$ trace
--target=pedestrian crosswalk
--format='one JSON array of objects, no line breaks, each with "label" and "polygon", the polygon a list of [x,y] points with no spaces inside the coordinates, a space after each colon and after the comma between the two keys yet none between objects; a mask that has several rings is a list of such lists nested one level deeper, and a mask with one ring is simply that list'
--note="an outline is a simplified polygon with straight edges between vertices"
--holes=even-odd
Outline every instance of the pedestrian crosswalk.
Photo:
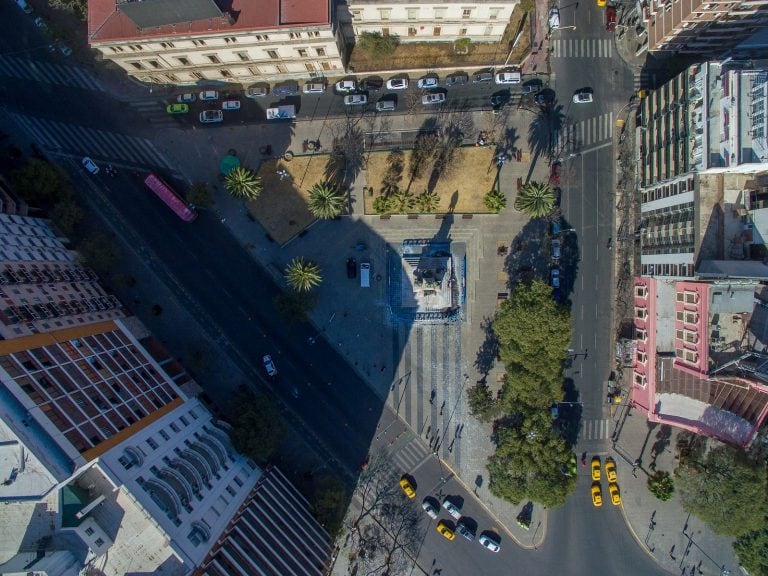
[{"label": "pedestrian crosswalk", "polygon": [[612,58],[612,38],[560,38],[552,40],[553,56],[556,58]]},{"label": "pedestrian crosswalk", "polygon": [[612,433],[612,419],[594,419],[592,420],[586,420],[582,421],[580,440],[602,440],[610,437]]},{"label": "pedestrian crosswalk", "polygon": [[635,93],[640,89],[652,88],[655,81],[655,75],[648,71],[640,70],[642,71],[635,71],[633,78],[633,87]]},{"label": "pedestrian crosswalk", "polygon": [[104,159],[116,163],[123,162],[128,164],[167,168],[173,168],[149,140],[141,138],[97,129],[18,114],[10,114],[11,118],[31,136],[40,147],[48,151],[90,156],[97,160]]},{"label": "pedestrian crosswalk", "polygon": [[613,136],[614,123],[613,112],[575,122],[566,125],[560,130],[558,150],[560,154],[579,151],[601,142],[610,140]]},{"label": "pedestrian crosswalk", "polygon": [[424,443],[412,438],[412,440],[403,445],[399,448],[390,452],[393,461],[398,469],[404,472],[412,471],[426,459],[430,453],[427,446]]},{"label": "pedestrian crosswalk", "polygon": [[147,119],[154,127],[164,126],[179,126],[178,117],[168,114],[166,110],[166,104],[160,101],[154,100],[135,100],[128,103],[128,105],[143,117]]},{"label": "pedestrian crosswalk", "polygon": [[87,70],[76,65],[63,63],[52,62],[9,56],[0,57],[0,76],[30,80],[41,83],[65,85],[71,87],[94,91],[106,91],[106,87]]}]

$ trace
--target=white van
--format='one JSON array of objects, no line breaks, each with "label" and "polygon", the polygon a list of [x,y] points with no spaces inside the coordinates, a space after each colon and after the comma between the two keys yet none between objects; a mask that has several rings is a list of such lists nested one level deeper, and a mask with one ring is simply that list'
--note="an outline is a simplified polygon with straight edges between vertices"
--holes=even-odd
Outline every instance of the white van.
[{"label": "white van", "polygon": [[369,262],[361,262],[360,267],[360,286],[363,288],[370,288],[370,274],[371,266]]}]

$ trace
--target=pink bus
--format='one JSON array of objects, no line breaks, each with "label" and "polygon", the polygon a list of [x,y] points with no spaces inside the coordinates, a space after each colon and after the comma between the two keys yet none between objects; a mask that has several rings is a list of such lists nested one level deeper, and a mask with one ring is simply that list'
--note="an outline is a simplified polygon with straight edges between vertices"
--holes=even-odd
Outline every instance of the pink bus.
[{"label": "pink bus", "polygon": [[178,216],[185,222],[193,222],[198,216],[197,211],[180,197],[167,183],[154,173],[150,173],[146,178],[144,182],[147,187],[151,190]]}]

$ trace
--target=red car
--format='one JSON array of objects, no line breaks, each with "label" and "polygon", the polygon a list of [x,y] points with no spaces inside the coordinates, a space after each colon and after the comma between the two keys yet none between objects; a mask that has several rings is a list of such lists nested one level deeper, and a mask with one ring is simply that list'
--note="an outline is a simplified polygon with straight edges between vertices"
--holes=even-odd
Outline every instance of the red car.
[{"label": "red car", "polygon": [[560,182],[561,162],[557,161],[551,164],[550,175],[549,180],[551,185],[558,186]]},{"label": "red car", "polygon": [[617,12],[615,6],[608,6],[606,9],[606,31],[611,32],[615,31],[616,26]]}]

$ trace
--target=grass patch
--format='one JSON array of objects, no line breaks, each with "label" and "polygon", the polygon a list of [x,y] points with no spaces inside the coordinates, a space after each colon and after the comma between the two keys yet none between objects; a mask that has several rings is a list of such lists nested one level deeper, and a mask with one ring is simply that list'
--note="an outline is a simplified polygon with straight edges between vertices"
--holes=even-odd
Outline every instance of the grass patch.
[{"label": "grass patch", "polygon": [[[464,147],[457,150],[453,169],[449,175],[444,175],[439,178],[434,189],[440,198],[439,206],[435,213],[446,213],[454,201],[453,211],[459,213],[488,213],[489,211],[482,198],[494,187],[497,175],[497,168],[494,162],[494,147]],[[373,195],[365,194],[365,214],[374,214],[373,201],[381,194],[382,181],[387,171],[389,151],[371,153],[367,166],[367,185],[375,190]],[[432,169],[427,169],[421,177],[410,183],[410,190],[416,197],[427,189]],[[403,151],[405,170],[401,188],[408,188],[408,168],[412,151]],[[410,212],[416,212],[415,208]]]},{"label": "grass patch", "polygon": [[[263,191],[257,200],[246,202],[247,210],[265,229],[278,244],[284,244],[311,224],[316,219],[308,209],[309,190],[316,184],[324,180],[325,166],[329,155],[309,155],[294,157],[291,161],[273,160],[263,162],[258,172],[263,182]],[[289,173],[289,177],[281,179],[278,173],[281,169]]]}]

